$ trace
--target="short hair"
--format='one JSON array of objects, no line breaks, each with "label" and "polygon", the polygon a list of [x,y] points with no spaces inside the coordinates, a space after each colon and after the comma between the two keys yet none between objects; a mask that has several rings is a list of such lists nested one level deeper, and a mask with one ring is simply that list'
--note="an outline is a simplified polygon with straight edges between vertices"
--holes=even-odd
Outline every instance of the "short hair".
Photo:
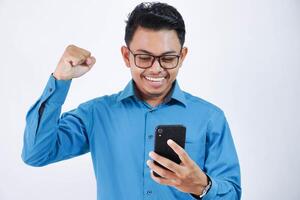
[{"label": "short hair", "polygon": [[132,39],[134,34],[138,27],[148,28],[154,30],[164,30],[162,29],[171,30],[175,30],[179,40],[182,47],[185,40],[185,24],[183,19],[181,15],[176,8],[165,3],[155,2],[143,2],[135,7],[135,8],[128,16],[128,20],[126,21],[125,36],[125,42],[128,47]]}]

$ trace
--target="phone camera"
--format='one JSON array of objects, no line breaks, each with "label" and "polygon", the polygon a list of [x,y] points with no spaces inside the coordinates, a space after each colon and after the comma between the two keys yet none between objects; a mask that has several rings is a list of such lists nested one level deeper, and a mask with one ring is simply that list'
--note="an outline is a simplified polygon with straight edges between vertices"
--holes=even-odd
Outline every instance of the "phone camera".
[{"label": "phone camera", "polygon": [[[163,133],[163,129],[159,128],[158,131],[158,133],[161,133],[159,134]],[[161,136],[161,135],[160,134],[160,136]]]}]

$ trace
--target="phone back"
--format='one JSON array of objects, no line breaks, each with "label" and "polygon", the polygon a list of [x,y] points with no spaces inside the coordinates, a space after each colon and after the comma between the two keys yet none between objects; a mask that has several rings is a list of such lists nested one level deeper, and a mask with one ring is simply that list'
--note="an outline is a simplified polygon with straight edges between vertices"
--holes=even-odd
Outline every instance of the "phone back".
[{"label": "phone back", "polygon": [[181,162],[178,156],[177,155],[171,148],[167,143],[167,139],[171,139],[183,148],[185,147],[185,143],[186,129],[187,128],[182,125],[160,125],[156,127],[155,134],[155,144],[154,151],[158,154],[171,160],[179,164]]}]

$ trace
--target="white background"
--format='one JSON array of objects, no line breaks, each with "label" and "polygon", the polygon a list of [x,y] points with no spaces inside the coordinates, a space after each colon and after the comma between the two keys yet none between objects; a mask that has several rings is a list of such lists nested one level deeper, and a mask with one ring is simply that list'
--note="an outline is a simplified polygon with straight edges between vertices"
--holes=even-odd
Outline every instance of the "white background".
[{"label": "white background", "polygon": [[[185,20],[187,32],[185,45],[189,48],[189,52],[178,78],[181,88],[215,104],[224,110],[230,124],[241,164],[242,175],[243,199],[247,200],[284,199],[295,200],[300,198],[300,155],[300,114],[300,0],[238,0],[216,1],[212,0],[186,1],[166,1],[176,7],[182,14]],[[34,168],[25,165],[20,158],[26,112],[40,95],[50,75],[54,70],[65,47],[71,43],[90,50],[97,59],[95,67],[82,78],[74,80],[63,110],[66,111],[89,99],[122,90],[130,79],[130,75],[121,58],[120,48],[123,43],[126,16],[139,1],[54,0],[50,1],[40,0],[17,1],[13,0],[0,0],[0,85],[1,89],[0,108],[1,137],[0,142],[0,200],[29,199],[33,200],[96,199],[96,187],[90,154],[41,168]]]}]

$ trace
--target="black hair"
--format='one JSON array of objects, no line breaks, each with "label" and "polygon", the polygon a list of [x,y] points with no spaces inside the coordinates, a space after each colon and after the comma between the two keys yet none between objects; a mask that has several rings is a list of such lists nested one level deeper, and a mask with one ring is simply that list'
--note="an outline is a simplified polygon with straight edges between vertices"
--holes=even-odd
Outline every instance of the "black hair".
[{"label": "black hair", "polygon": [[135,8],[128,16],[128,20],[126,21],[125,36],[125,42],[128,47],[130,43],[137,28],[140,27],[146,28],[154,30],[160,30],[164,29],[171,30],[175,30],[179,39],[181,46],[183,46],[185,39],[185,26],[184,21],[181,15],[176,8],[165,3],[155,2],[143,2],[135,7]]}]

